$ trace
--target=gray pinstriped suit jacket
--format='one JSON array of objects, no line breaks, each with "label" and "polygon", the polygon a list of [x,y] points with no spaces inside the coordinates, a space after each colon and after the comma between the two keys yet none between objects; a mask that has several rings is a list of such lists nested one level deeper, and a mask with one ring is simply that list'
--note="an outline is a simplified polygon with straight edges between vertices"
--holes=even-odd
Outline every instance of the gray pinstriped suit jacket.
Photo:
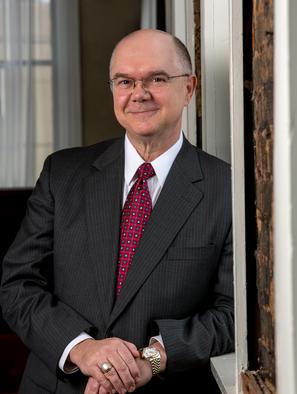
[{"label": "gray pinstriped suit jacket", "polygon": [[[139,346],[147,345],[150,336],[161,332],[168,356],[168,372],[163,380],[156,378],[141,392],[152,393],[215,393],[207,376],[209,357],[233,350],[233,299],[230,167],[225,163],[197,149],[185,141],[170,171],[137,250],[127,279],[118,299],[114,298],[124,164],[123,138],[88,147],[65,150],[53,154],[46,161],[41,176],[29,200],[27,213],[16,239],[4,259],[1,293],[1,303],[5,319],[31,350],[20,391],[25,394],[50,393],[83,393],[86,380],[80,372],[66,378],[57,368],[58,361],[67,344],[82,331],[88,331],[97,339],[116,335]],[[185,388],[185,382],[194,389]]]}]

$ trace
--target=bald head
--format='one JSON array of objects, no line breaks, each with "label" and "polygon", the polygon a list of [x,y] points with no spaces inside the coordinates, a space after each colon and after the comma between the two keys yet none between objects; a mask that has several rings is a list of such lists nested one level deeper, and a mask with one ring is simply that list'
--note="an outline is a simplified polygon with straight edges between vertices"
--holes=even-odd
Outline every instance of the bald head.
[{"label": "bald head", "polygon": [[[184,73],[192,74],[192,65],[190,56],[188,51],[185,45],[176,37],[166,32],[160,30],[150,29],[141,29],[133,32],[123,38],[115,47],[112,54],[110,62],[110,70],[111,70],[113,63],[114,58],[118,50],[124,48],[130,44],[134,42],[140,43],[145,48],[149,48],[150,44],[153,40],[158,40],[162,41],[169,46],[173,47],[176,56],[176,60],[179,64]],[[162,52],[158,55],[162,57]]]}]

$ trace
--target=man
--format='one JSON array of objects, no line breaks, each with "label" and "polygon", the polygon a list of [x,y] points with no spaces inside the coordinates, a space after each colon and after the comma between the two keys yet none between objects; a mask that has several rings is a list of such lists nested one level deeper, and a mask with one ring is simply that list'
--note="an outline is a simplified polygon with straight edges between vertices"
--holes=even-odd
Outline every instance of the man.
[{"label": "man", "polygon": [[3,313],[9,323],[31,350],[19,393],[123,393],[127,392],[152,393],[217,393],[209,372],[209,357],[233,350],[233,307],[230,174],[228,165],[190,145],[184,138],[181,131],[182,110],[189,102],[196,86],[196,77],[192,74],[190,58],[184,46],[169,34],[154,30],[141,30],[128,35],[115,47],[110,64],[110,80],[116,117],[126,131],[125,139],[105,142],[89,147],[66,150],[51,155],[46,161],[42,173],[28,204],[28,211],[16,240],[5,258],[1,295]]}]

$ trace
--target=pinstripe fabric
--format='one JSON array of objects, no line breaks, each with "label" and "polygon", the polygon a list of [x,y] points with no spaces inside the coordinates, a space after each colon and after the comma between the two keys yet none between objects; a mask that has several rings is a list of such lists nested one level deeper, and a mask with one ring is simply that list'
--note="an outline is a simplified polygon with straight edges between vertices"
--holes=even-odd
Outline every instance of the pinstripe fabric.
[{"label": "pinstripe fabric", "polygon": [[29,201],[27,214],[16,240],[5,258],[0,298],[5,318],[32,351],[24,376],[21,393],[38,393],[49,392],[63,394],[82,393],[86,379],[79,373],[61,381],[57,369],[58,360],[67,344],[83,330],[87,330],[97,339],[114,336],[133,342],[139,347],[147,345],[149,338],[160,331],[168,354],[168,374],[163,381],[155,380],[138,393],[183,392],[185,382],[198,393],[214,393],[207,375],[209,357],[233,350],[233,299],[230,171],[229,165],[198,150],[185,141],[169,173],[133,259],[133,263],[119,297],[115,299],[115,288],[123,175],[123,140],[118,140],[89,147],[56,152],[47,161],[36,188]]}]

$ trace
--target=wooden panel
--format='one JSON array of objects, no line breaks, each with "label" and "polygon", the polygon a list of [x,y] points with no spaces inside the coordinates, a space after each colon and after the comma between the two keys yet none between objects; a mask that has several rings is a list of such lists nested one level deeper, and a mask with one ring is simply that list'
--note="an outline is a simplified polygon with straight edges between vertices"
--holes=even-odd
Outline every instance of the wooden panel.
[{"label": "wooden panel", "polygon": [[[0,393],[14,393],[17,391],[21,378],[26,360],[28,351],[15,334],[11,332],[7,325],[3,320],[0,309]],[[0,260],[1,262],[8,248],[14,239],[20,225],[25,212],[27,199],[31,193],[31,189],[10,189],[8,190],[0,190],[0,237],[1,241],[0,246]],[[1,279],[2,268],[0,263],[0,277]]]},{"label": "wooden panel", "polygon": [[200,0],[194,0],[194,10],[195,32],[195,72],[197,76],[196,102],[196,107],[197,129],[197,146],[202,147],[202,110],[201,87],[201,34],[200,11]]},{"label": "wooden panel", "polygon": [[[5,254],[8,248],[12,242],[17,232],[20,225],[25,212],[26,204],[28,198],[31,193],[32,189],[8,189],[6,190],[0,190],[0,237],[1,241],[0,246],[0,261],[2,261]],[[1,264],[0,266],[0,278],[1,276]]]},{"label": "wooden panel", "polygon": [[9,333],[11,334],[0,334],[0,355],[1,353],[0,362],[0,393],[16,393],[18,389],[26,360],[27,359],[28,351],[22,343],[15,334]]},{"label": "wooden panel", "polygon": [[243,373],[242,372],[243,392],[245,394],[271,394],[275,393],[274,388],[273,386],[269,387],[268,387],[257,373],[248,371],[249,372]]},{"label": "wooden panel", "polygon": [[275,385],[274,327],[274,291],[273,268],[273,231],[272,214],[273,196],[272,192],[273,182],[273,162],[272,158],[273,152],[273,0],[254,0],[253,7],[253,93],[254,115],[254,129],[253,133],[254,141],[255,163],[256,207],[257,246],[256,255],[257,277],[256,281],[259,307],[258,324],[258,336],[252,340],[258,340],[259,375],[270,384]]}]

